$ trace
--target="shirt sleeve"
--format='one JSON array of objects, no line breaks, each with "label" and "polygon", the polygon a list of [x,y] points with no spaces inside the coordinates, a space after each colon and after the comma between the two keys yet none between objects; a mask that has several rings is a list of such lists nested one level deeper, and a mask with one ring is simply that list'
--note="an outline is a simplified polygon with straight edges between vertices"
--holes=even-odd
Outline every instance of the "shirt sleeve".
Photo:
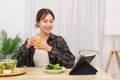
[{"label": "shirt sleeve", "polygon": [[50,57],[54,59],[55,61],[59,63],[63,66],[67,68],[70,68],[74,65],[75,59],[74,55],[73,55],[69,49],[69,48],[66,41],[60,36],[58,39],[57,45],[60,47],[58,49],[53,47],[50,53]]},{"label": "shirt sleeve", "polygon": [[26,40],[24,44],[20,47],[16,55],[17,61],[17,66],[20,67],[26,66],[26,64],[29,64],[25,62],[27,61],[29,54],[30,51],[31,53],[30,48],[28,49],[26,48],[27,40]]}]

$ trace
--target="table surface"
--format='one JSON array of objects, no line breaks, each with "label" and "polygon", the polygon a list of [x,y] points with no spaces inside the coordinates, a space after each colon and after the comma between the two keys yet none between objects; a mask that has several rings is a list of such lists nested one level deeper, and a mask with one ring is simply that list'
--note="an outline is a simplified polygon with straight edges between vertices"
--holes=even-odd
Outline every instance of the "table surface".
[{"label": "table surface", "polygon": [[113,79],[109,77],[106,73],[99,69],[98,68],[98,72],[95,74],[97,75],[68,75],[70,70],[72,69],[65,69],[64,72],[56,74],[51,74],[46,72],[44,68],[34,67],[27,67],[25,68],[27,71],[27,73],[25,74],[14,76],[4,77],[0,77],[0,80],[111,80]]}]

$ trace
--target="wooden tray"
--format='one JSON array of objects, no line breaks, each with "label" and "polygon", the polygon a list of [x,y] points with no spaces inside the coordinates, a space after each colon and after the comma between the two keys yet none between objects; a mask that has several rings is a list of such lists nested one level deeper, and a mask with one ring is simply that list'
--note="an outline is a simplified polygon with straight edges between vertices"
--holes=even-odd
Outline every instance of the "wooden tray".
[{"label": "wooden tray", "polygon": [[11,76],[17,76],[15,75],[25,74],[27,71],[23,68],[15,68],[12,73],[8,74],[0,74],[0,77]]}]

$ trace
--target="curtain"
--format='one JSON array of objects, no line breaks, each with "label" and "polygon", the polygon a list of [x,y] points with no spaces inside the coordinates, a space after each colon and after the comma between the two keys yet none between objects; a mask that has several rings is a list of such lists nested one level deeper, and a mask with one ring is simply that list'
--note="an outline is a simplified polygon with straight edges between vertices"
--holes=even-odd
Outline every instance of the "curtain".
[{"label": "curtain", "polygon": [[[103,5],[105,5],[100,3],[104,3],[101,1],[101,2],[98,0],[60,0],[60,5],[59,10],[60,8],[59,16],[60,14],[59,27],[60,25],[59,30],[61,31],[59,31],[62,36],[64,36],[68,43],[70,47],[70,48],[75,55],[78,56],[79,49],[80,50],[98,50],[100,54],[99,55],[99,58],[98,55],[95,61],[97,61],[93,64],[100,67],[103,65],[98,65],[101,63],[100,60],[102,57],[100,57],[101,55],[102,56],[103,42],[103,21],[101,20],[105,19],[103,17],[104,13],[103,12],[104,8]],[[101,13],[99,12],[102,11]]]}]

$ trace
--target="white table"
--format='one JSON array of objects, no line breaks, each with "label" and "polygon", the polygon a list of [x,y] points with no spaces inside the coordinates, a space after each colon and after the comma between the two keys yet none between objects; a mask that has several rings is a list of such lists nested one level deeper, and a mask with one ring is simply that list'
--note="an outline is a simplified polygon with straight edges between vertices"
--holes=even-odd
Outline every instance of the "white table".
[{"label": "white table", "polygon": [[106,73],[99,69],[98,68],[98,73],[97,71],[96,75],[68,75],[68,74],[70,70],[71,69],[65,69],[65,71],[61,73],[57,74],[54,74],[46,73],[44,68],[34,67],[27,67],[25,68],[27,71],[27,73],[22,75],[14,76],[4,77],[0,77],[0,80],[112,80]]}]

